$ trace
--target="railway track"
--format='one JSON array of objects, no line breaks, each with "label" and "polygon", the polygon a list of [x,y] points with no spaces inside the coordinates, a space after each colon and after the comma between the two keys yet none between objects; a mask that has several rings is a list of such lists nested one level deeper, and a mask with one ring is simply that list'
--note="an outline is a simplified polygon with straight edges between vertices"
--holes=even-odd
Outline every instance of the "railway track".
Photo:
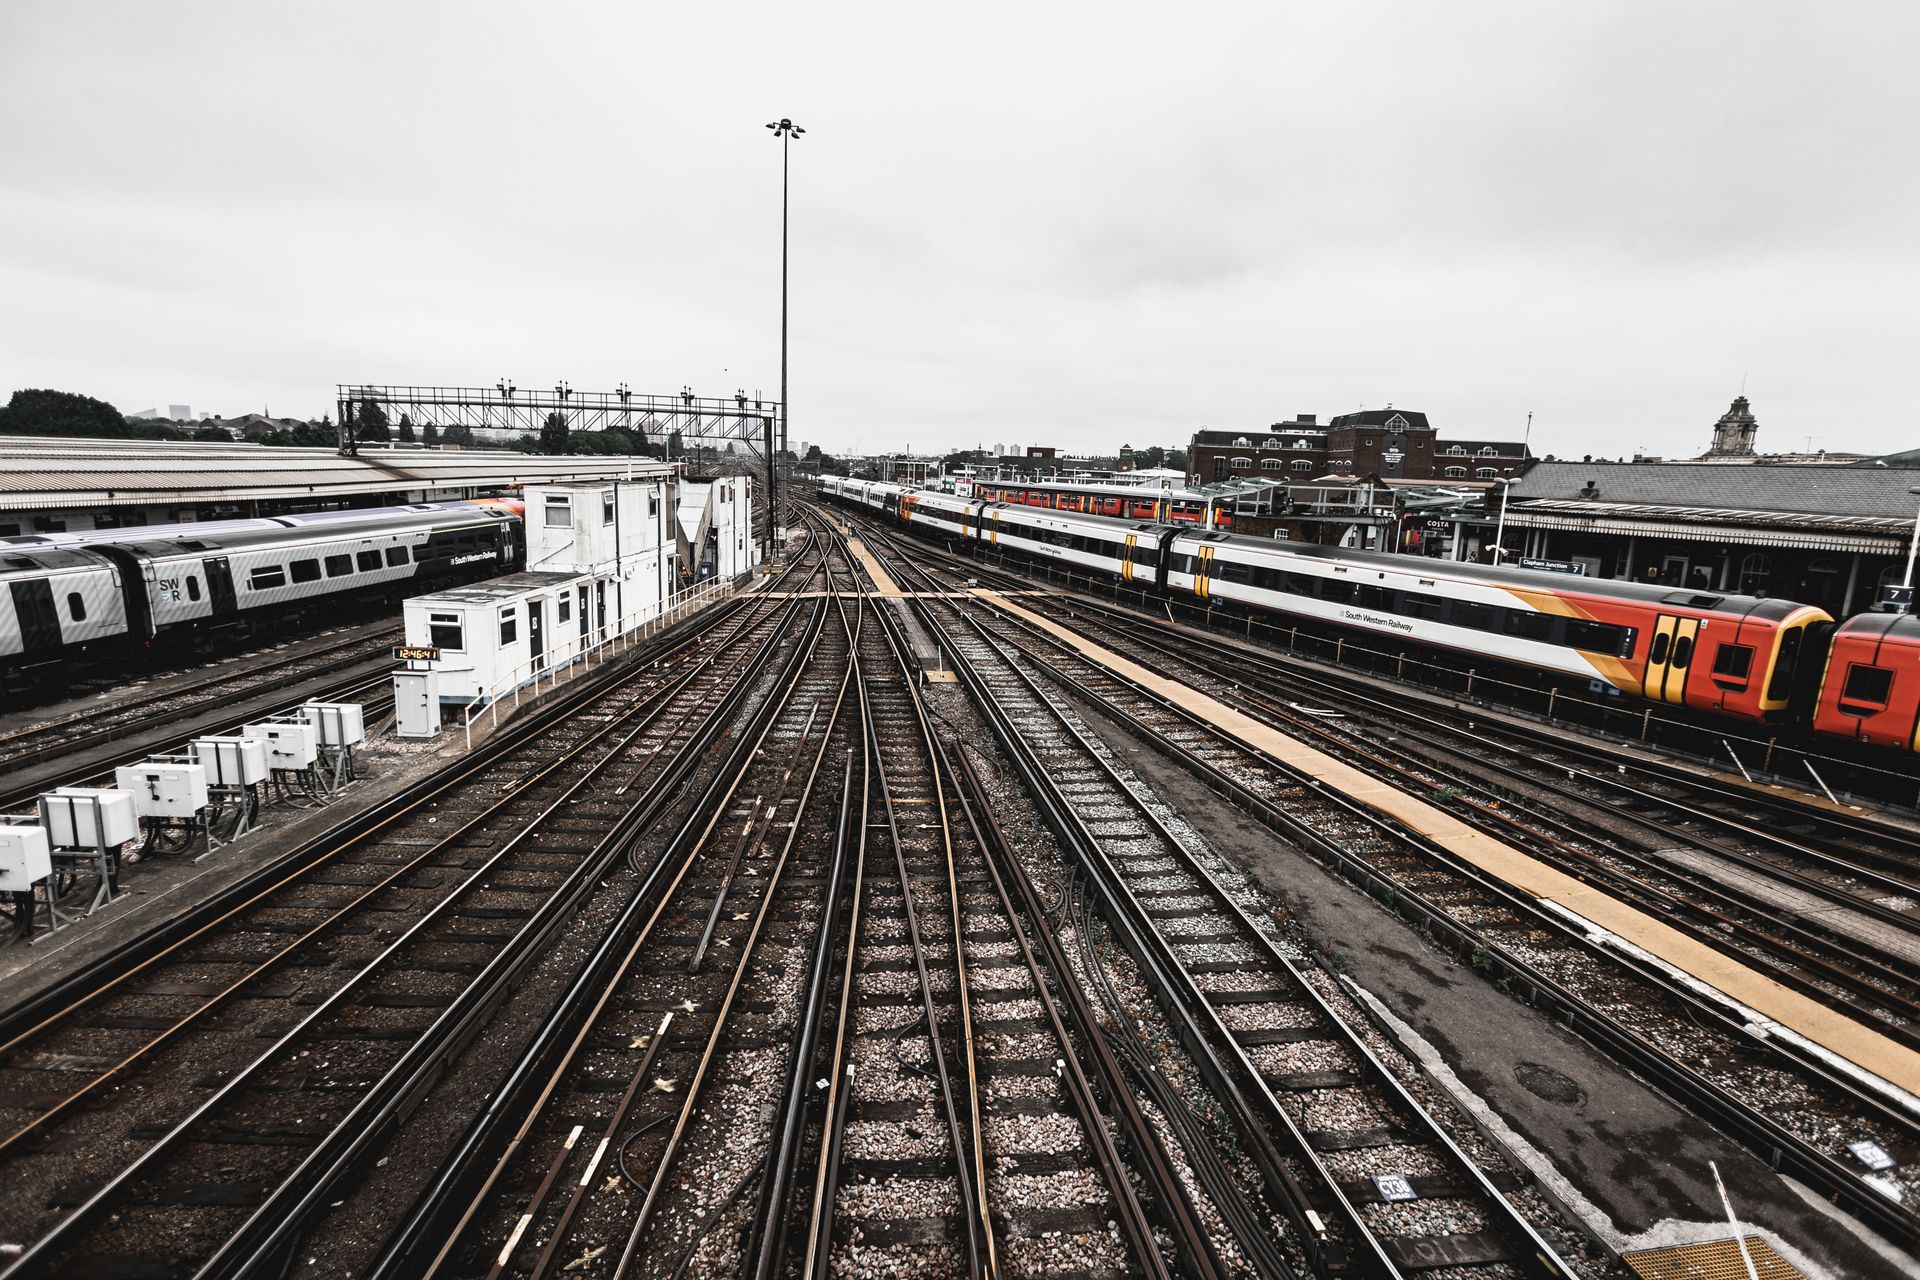
[{"label": "railway track", "polygon": [[[1153,992],[1174,1039],[1186,1049],[1192,1075],[1232,1118],[1229,1135],[1207,1135],[1194,1102],[1169,1087],[1151,1039],[1142,1036],[1129,1047],[1142,1064],[1135,1070],[1195,1160],[1210,1142],[1217,1171],[1235,1163],[1223,1137],[1245,1144],[1265,1194],[1290,1224],[1289,1241],[1315,1271],[1362,1270],[1392,1275],[1444,1265],[1459,1275],[1561,1275],[1566,1266],[1480,1166],[1500,1164],[1489,1148],[1470,1157],[1453,1135],[1385,1068],[1360,1031],[1282,947],[1271,924],[1258,919],[1162,810],[1145,798],[1069,711],[1047,695],[1007,647],[973,622],[971,612],[946,601],[920,600],[915,605],[1050,817],[1078,861],[1061,905],[1080,955],[1081,981],[1106,994],[1116,1025],[1139,1024],[1144,995],[1122,998],[1101,944],[1111,938],[1133,966],[1132,987]],[[1241,1192],[1229,1222],[1242,1225],[1233,1236],[1257,1274],[1282,1274],[1287,1262]],[[903,583],[914,575],[908,564],[894,562]]]},{"label": "railway track", "polygon": [[1181,673],[1192,684],[1219,689],[1257,717],[1335,754],[1460,809],[1475,824],[1624,899],[1678,919],[1709,944],[1765,966],[1785,983],[1817,998],[1844,1001],[1902,1043],[1920,1047],[1920,840],[1890,827],[1865,839],[1840,815],[1797,805],[1794,830],[1777,830],[1713,785],[1701,796],[1691,775],[1499,722],[1467,709],[1395,702],[1234,643],[1167,627],[1126,610],[1077,601],[1070,612],[1098,629],[1103,644],[1153,669]]},{"label": "railway track", "polygon": [[1661,971],[1599,944],[1558,917],[1444,852],[1301,780],[1204,723],[1087,661],[1055,640],[1002,615],[975,614],[994,640],[1066,695],[1130,726],[1299,845],[1430,928],[1490,977],[1506,975],[1530,1002],[1561,1010],[1578,1029],[1786,1169],[1819,1187],[1896,1239],[1912,1241],[1920,1232],[1913,1213],[1871,1184],[1846,1147],[1864,1136],[1901,1152],[1913,1148],[1916,1120],[1902,1105],[1810,1052],[1776,1038],[1756,1042],[1741,1018]]},{"label": "railway track", "polygon": [[650,668],[622,663],[514,724],[449,776],[414,789],[284,876],[205,913],[167,942],[7,1020],[0,1045],[0,1167],[6,1168],[3,1216],[29,1243],[2,1275],[166,1274],[222,1265],[312,1214],[313,1199],[411,1099],[420,1078],[464,1043],[647,823],[672,802],[706,748],[729,728],[795,616],[790,601],[748,599],[717,618],[724,635],[656,646]]}]

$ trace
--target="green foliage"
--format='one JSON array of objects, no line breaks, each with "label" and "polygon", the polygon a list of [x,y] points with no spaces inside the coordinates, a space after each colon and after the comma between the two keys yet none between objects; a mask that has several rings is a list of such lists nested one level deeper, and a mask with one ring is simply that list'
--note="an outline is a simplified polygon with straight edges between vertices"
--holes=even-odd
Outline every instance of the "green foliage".
[{"label": "green foliage", "polygon": [[459,447],[470,448],[474,446],[474,437],[472,428],[464,424],[456,424],[447,428],[441,437],[442,443]]},{"label": "green foliage", "polygon": [[365,442],[385,442],[391,439],[388,417],[375,401],[367,399],[359,405],[354,426],[354,435],[357,440]]},{"label": "green foliage", "polygon": [[127,419],[110,404],[81,394],[42,389],[15,390],[8,404],[0,410],[0,434],[106,438],[185,438],[184,433],[168,424]]},{"label": "green foliage", "polygon": [[270,446],[330,447],[337,444],[337,432],[324,418],[320,423],[306,423],[290,430],[277,430],[260,439],[260,443]]},{"label": "green foliage", "polygon": [[564,413],[556,410],[549,413],[543,423],[538,446],[540,452],[550,454],[565,454],[571,452],[569,446],[570,426]]},{"label": "green foliage", "polygon": [[402,442],[413,443],[417,440],[414,426],[409,415],[403,413],[400,418],[396,437]]},{"label": "green foliage", "polygon": [[430,422],[423,428],[422,443],[431,446],[440,443],[440,433],[436,424]]}]

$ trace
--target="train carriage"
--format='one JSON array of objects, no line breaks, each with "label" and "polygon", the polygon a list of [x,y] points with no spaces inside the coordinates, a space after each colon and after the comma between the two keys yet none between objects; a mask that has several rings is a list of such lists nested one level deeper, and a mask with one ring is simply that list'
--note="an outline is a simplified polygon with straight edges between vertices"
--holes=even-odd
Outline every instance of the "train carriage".
[{"label": "train carriage", "polygon": [[1920,751],[1920,619],[1909,614],[1875,613],[1853,616],[1835,630],[1814,708],[1813,727],[1817,733],[1876,746]]},{"label": "train carriage", "polygon": [[121,589],[121,571],[107,558],[93,551],[63,548],[47,549],[9,548],[0,551],[0,659],[23,663],[39,662],[75,653],[96,643],[121,637],[127,630],[126,606]]}]

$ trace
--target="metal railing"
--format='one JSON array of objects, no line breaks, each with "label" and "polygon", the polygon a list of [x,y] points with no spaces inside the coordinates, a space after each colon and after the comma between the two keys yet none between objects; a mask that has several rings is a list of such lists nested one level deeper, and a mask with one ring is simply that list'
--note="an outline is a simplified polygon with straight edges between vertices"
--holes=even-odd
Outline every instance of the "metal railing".
[{"label": "metal railing", "polygon": [[464,708],[463,728],[467,750],[472,748],[472,725],[480,714],[490,715],[491,727],[497,727],[501,704],[511,695],[511,710],[519,708],[524,691],[529,698],[540,696],[544,680],[546,692],[590,669],[596,657],[601,664],[734,593],[741,578],[714,578],[674,595],[666,608],[654,614],[633,613],[618,630],[594,629],[600,636],[561,660],[548,653],[516,665],[473,697]]}]

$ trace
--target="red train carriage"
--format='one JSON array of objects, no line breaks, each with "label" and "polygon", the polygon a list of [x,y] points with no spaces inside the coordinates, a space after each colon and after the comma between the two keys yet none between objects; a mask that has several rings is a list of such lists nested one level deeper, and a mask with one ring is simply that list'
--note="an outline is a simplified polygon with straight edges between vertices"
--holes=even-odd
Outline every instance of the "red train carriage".
[{"label": "red train carriage", "polygon": [[1854,616],[1836,629],[1814,711],[1813,728],[1817,733],[1900,750],[1920,750],[1920,619],[1908,614],[1876,613]]}]

